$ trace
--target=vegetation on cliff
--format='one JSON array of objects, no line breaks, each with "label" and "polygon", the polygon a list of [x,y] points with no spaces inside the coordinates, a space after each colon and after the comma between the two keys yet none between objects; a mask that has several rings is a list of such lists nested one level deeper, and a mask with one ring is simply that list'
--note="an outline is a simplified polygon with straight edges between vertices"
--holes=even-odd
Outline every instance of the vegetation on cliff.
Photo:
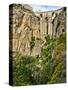
[{"label": "vegetation on cliff", "polygon": [[32,85],[45,84],[60,83],[65,83],[66,81],[66,39],[65,35],[66,37],[65,33],[63,34],[58,38],[56,39],[50,39],[50,37],[48,36],[44,39],[46,39],[46,43],[42,49],[42,54],[40,58],[38,57],[27,56],[17,55],[17,56],[13,61],[13,83],[14,87],[16,85]]}]

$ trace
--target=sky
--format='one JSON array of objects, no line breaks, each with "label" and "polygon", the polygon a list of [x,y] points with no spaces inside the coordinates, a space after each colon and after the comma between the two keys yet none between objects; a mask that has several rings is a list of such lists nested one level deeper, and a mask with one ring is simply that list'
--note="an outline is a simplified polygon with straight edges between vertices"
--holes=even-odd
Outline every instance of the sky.
[{"label": "sky", "polygon": [[34,12],[39,11],[47,11],[56,10],[61,8],[63,7],[57,6],[52,6],[40,5],[30,5],[33,9]]}]

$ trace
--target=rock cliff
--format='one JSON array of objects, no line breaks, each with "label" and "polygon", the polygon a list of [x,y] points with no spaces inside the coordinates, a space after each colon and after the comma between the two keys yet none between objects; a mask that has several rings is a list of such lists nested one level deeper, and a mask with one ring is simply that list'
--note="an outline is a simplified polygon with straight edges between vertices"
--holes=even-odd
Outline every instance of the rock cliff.
[{"label": "rock cliff", "polygon": [[66,13],[65,12],[65,8],[62,8],[58,10],[45,12],[33,12],[32,6],[31,8],[29,5],[13,4],[11,4],[9,8],[9,31],[10,51],[16,54],[17,53],[19,53],[23,55],[33,55],[31,56],[39,55],[40,58],[41,56],[41,49],[44,45],[46,41],[45,38],[45,36],[50,35],[50,38],[56,38],[60,36],[63,32],[65,32],[66,27],[65,25],[66,21],[65,17]]}]

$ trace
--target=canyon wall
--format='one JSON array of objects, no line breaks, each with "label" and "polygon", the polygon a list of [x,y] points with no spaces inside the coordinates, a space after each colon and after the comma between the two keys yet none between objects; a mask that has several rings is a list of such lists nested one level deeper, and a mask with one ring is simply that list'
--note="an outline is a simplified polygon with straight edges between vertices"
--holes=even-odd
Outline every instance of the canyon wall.
[{"label": "canyon wall", "polygon": [[32,6],[31,8],[29,5],[14,4],[11,4],[9,7],[9,38],[10,46],[9,44],[10,48],[9,46],[10,52],[16,53],[13,55],[17,55],[15,54],[19,53],[23,55],[29,55],[34,56],[39,55],[40,58],[41,56],[41,49],[44,45],[45,41],[46,42],[45,38],[48,34],[50,37],[51,38],[58,38],[61,34],[65,32],[66,28],[66,11],[65,13],[66,9],[64,8],[62,8],[58,10],[45,12],[33,12]]}]

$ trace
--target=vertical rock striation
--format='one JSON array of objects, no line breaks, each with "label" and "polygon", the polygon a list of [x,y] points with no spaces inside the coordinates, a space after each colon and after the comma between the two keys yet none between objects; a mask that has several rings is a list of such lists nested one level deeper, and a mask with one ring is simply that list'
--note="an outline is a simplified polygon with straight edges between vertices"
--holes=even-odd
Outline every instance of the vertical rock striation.
[{"label": "vertical rock striation", "polygon": [[9,8],[10,9],[9,14],[9,28],[10,26],[9,35],[10,35],[9,37],[10,41],[9,39],[11,45],[10,46],[10,52],[12,52],[16,54],[17,53],[19,53],[23,55],[30,55],[34,56],[39,55],[40,58],[41,56],[41,49],[46,41],[45,40],[45,36],[49,35],[51,39],[52,38],[58,38],[61,34],[65,32],[66,28],[65,23],[66,23],[65,14],[66,16],[65,9],[66,8],[62,8],[58,10],[45,12],[33,12],[32,7],[31,7],[28,5],[15,4],[11,4]]}]

